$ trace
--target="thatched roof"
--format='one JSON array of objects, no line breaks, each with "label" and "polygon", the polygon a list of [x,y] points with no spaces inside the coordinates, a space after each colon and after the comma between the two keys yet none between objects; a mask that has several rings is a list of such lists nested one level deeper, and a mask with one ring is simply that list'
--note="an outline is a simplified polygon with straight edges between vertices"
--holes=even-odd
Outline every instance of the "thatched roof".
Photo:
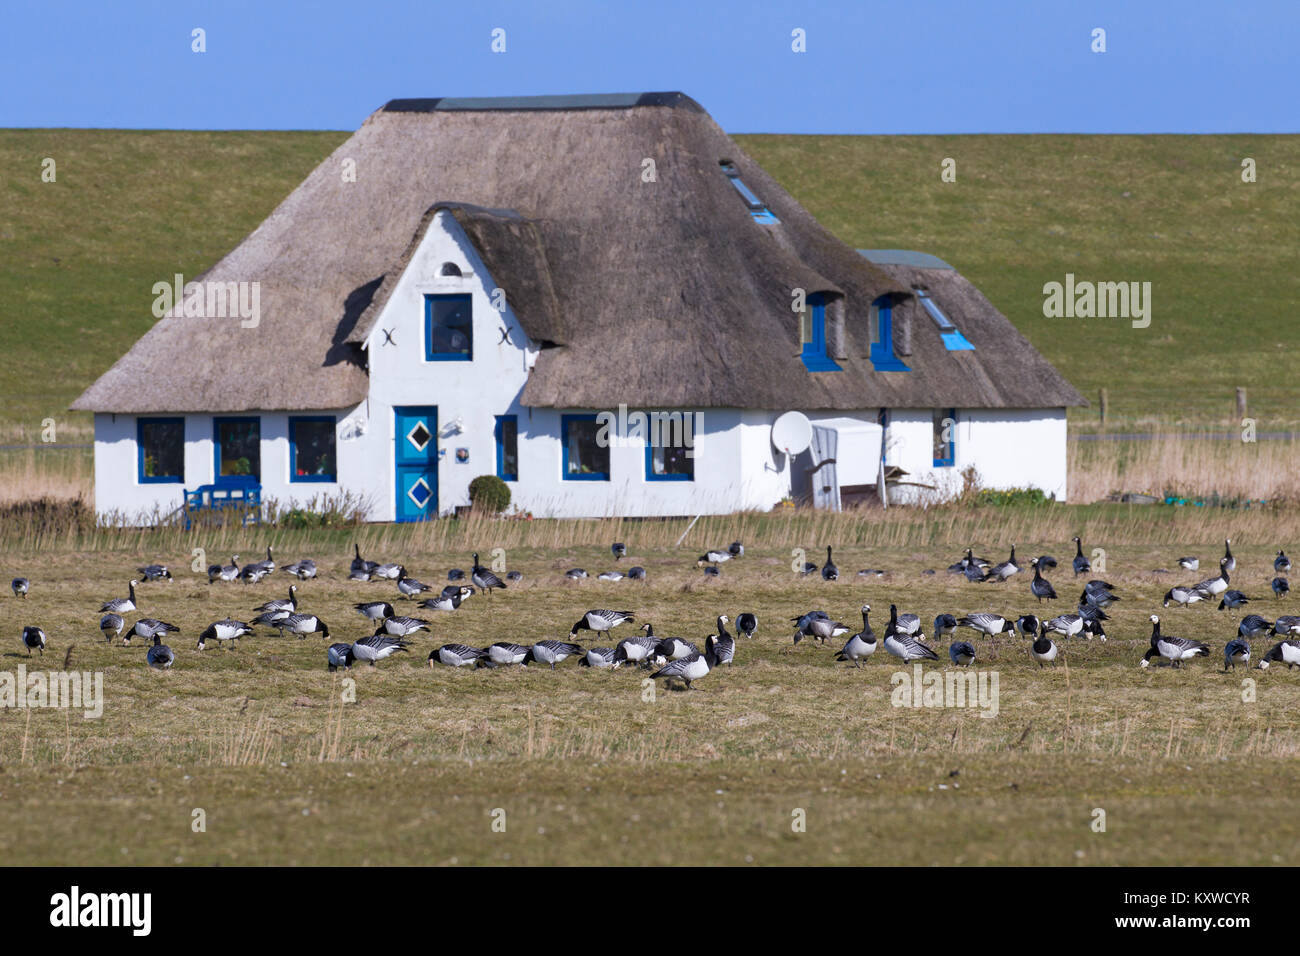
[{"label": "thatched roof", "polygon": [[[998,311],[954,272],[930,279],[930,270],[872,263],[829,233],[735,144],[692,99],[678,93],[495,100],[394,100],[371,116],[248,237],[201,278],[208,281],[259,281],[262,319],[257,329],[242,329],[237,319],[162,319],[72,407],[113,412],[224,411],[339,408],[357,403],[368,393],[363,343],[436,211],[446,208],[462,226],[540,353],[523,394],[524,405],[568,407],[667,406],[833,409],[957,406],[1051,407],[1083,401]],[[896,296],[904,341],[910,289],[919,274],[978,347],[974,353],[946,353],[925,322],[912,322],[910,372],[876,372],[865,357],[868,304],[883,293]],[[798,319],[789,306],[795,288],[830,293],[843,314],[844,335],[834,344],[840,373],[808,373],[799,358]],[[718,164],[729,160],[781,223],[758,225]],[[356,182],[344,182],[340,170],[348,158],[356,163]],[[653,158],[656,182],[643,182],[644,160]]]}]

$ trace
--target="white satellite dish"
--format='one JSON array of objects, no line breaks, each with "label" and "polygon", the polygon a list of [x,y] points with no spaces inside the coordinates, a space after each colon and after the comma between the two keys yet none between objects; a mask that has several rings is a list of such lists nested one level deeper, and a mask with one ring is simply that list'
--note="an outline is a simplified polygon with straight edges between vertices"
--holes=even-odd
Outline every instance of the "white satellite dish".
[{"label": "white satellite dish", "polygon": [[779,416],[773,424],[771,438],[773,446],[779,451],[788,455],[797,455],[806,450],[811,444],[813,433],[812,422],[803,414],[796,411],[789,411]]}]

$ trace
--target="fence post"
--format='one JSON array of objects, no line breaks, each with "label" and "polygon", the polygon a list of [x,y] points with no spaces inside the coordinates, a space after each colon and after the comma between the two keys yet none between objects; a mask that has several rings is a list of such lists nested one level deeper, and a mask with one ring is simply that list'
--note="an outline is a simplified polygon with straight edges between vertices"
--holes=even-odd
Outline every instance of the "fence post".
[{"label": "fence post", "polygon": [[1237,420],[1245,418],[1247,413],[1247,396],[1245,387],[1236,387],[1236,398]]},{"label": "fence post", "polygon": [[1099,405],[1100,421],[1103,426],[1107,423],[1108,415],[1108,392],[1107,388],[1101,388],[1099,395]]}]

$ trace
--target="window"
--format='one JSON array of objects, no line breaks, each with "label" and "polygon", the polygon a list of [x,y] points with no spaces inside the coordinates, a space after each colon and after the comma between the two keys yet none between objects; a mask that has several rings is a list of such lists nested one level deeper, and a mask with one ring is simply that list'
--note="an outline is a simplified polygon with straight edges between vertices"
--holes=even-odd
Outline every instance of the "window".
[{"label": "window", "polygon": [[458,277],[462,276],[462,271],[454,262],[446,262],[441,266],[440,275],[446,277]]},{"label": "window", "polygon": [[470,294],[436,295],[425,295],[425,337],[426,361],[472,361],[473,330],[471,298]]},{"label": "window", "polygon": [[941,337],[946,349],[950,351],[974,350],[974,346],[953,324],[942,311],[936,302],[931,298],[926,290],[918,288],[913,290],[917,299],[929,314],[939,328]]},{"label": "window", "polygon": [[751,217],[758,223],[766,225],[779,224],[779,220],[743,181],[736,166],[729,161],[723,160],[720,164],[736,192],[740,195],[750,212]]},{"label": "window", "polygon": [[842,371],[840,367],[830,358],[827,345],[826,324],[827,309],[825,296],[821,293],[815,293],[807,296],[804,311],[801,315],[801,339],[802,345],[801,358],[806,368],[812,372]]},{"label": "window", "polygon": [[331,416],[291,417],[289,421],[290,443],[290,482],[333,482],[337,480],[335,418]]},{"label": "window", "polygon": [[688,411],[675,412],[649,412],[650,426],[646,444],[645,475],[647,481],[692,481],[694,477],[694,451],[696,435],[694,431],[694,415]]},{"label": "window", "polygon": [[563,415],[561,420],[563,449],[563,480],[595,480],[608,481],[610,477],[609,442],[599,443],[597,437],[601,429],[594,415]]},{"label": "window", "polygon": [[955,450],[956,426],[955,409],[936,409],[933,413],[933,467],[952,467],[955,463]]},{"label": "window", "polygon": [[496,443],[496,475],[504,481],[518,481],[518,453],[517,440],[518,436],[517,415],[502,415],[496,417],[495,435]]},{"label": "window", "polygon": [[184,418],[142,418],[137,421],[138,479],[140,483],[182,483],[184,479]]},{"label": "window", "polygon": [[214,422],[214,448],[216,463],[216,476],[218,483],[255,484],[260,481],[260,420],[256,418],[216,418]]},{"label": "window", "polygon": [[892,318],[892,302],[890,296],[886,295],[878,298],[872,303],[869,317],[870,359],[876,371],[911,371],[894,353]]}]

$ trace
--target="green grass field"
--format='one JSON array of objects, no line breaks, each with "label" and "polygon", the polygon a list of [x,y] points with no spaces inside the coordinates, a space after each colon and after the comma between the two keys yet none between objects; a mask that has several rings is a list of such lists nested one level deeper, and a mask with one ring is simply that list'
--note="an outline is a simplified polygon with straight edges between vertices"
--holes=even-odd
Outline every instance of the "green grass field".
[{"label": "green grass field", "polygon": [[[401,561],[430,584],[497,546],[526,578],[506,592],[472,598],[456,613],[420,612],[435,622],[406,655],[332,676],[325,668],[325,640],[255,636],[234,650],[194,650],[198,630],[227,614],[249,620],[252,606],[284,592],[288,575],[257,586],[213,584],[188,570],[192,546],[252,556],[270,541],[281,564],[307,553],[322,563],[322,578],[301,585],[302,604],[331,624],[331,642],[368,634],[350,603],[383,596],[402,608],[394,585],[345,582],[352,532],[135,532],[41,544],[0,539],[0,568],[33,578],[28,599],[0,598],[0,671],[42,667],[19,650],[21,625],[40,622],[51,636],[44,667],[102,671],[106,704],[101,720],[54,710],[0,710],[0,850],[7,861],[38,863],[552,864],[599,863],[1297,864],[1300,839],[1294,783],[1300,748],[1300,673],[1278,667],[1223,674],[1221,651],[1244,612],[1217,612],[1211,604],[1161,611],[1168,632],[1210,641],[1215,654],[1178,670],[1137,667],[1149,640],[1148,616],[1170,584],[1208,574],[1153,574],[1188,551],[1213,564],[1227,523],[1241,521],[1233,546],[1241,565],[1232,583],[1259,599],[1248,608],[1270,617],[1298,609],[1268,594],[1275,534],[1297,534],[1293,515],[1154,516],[1149,509],[938,510],[922,518],[708,518],[673,548],[685,523],[463,522],[420,528],[368,527],[357,532],[366,556]],[[1037,668],[1021,639],[973,637],[982,670],[998,673],[998,715],[983,719],[978,709],[893,707],[891,677],[903,667],[881,650],[860,670],[834,663],[832,646],[792,645],[787,618],[816,606],[855,626],[865,600],[881,633],[892,601],[930,621],[938,611],[1067,612],[1080,588],[1068,569],[1070,524],[1107,552],[1106,578],[1120,589],[1107,642],[1070,641],[1057,668]],[[756,612],[759,635],[690,692],[646,688],[644,671],[593,672],[567,660],[556,669],[458,670],[425,667],[427,653],[443,643],[560,638],[589,607],[630,609],[657,631],[703,641],[718,613]],[[149,671],[142,646],[105,646],[97,631],[99,603],[120,594],[137,563],[166,560],[179,580],[140,588],[143,613],[179,624],[174,670]],[[1052,576],[1063,600],[1036,608],[1023,574],[1004,585],[971,585],[942,573],[967,541],[998,561],[1013,534],[1021,556],[1052,552],[1063,564]],[[648,583],[561,583],[566,568],[607,569],[612,529],[651,575]],[[816,548],[834,532],[843,581],[796,577],[789,569],[792,547]],[[747,539],[747,555],[707,583],[692,561],[707,546],[727,543],[731,531]],[[853,572],[869,566],[890,568],[889,577],[859,584]],[[1096,810],[1105,811],[1105,833],[1092,830]],[[206,832],[193,832],[194,811],[202,809]],[[1257,659],[1272,642],[1253,641]]]},{"label": "green grass field", "polygon": [[[937,253],[964,272],[1091,401],[1106,386],[1116,428],[1158,424],[1224,425],[1234,416],[1234,387],[1247,386],[1250,412],[1263,431],[1295,427],[1300,420],[1300,382],[1275,371],[1295,364],[1298,353],[1291,304],[1300,299],[1300,277],[1291,263],[1300,241],[1300,138],[1284,136],[982,136],[840,137],[738,136],[743,146],[831,230],[854,247],[905,247]],[[152,284],[177,272],[196,276],[237,244],[345,137],[339,132],[143,132],[64,130],[0,130],[0,294],[6,304],[0,342],[11,362],[0,391],[0,432],[33,441],[47,416],[68,424],[68,435],[88,435],[89,416],[67,414],[67,405],[151,325]],[[1141,331],[1120,320],[1047,319],[1042,314],[1042,287],[1069,272],[1081,279],[1152,282],[1153,318]],[[1257,161],[1258,182],[1242,183],[1240,162],[1246,156]],[[957,183],[941,182],[940,163],[947,157],[957,161]],[[1093,427],[1096,409],[1072,412],[1074,427]],[[45,156],[57,161],[57,182],[40,180]]]}]

